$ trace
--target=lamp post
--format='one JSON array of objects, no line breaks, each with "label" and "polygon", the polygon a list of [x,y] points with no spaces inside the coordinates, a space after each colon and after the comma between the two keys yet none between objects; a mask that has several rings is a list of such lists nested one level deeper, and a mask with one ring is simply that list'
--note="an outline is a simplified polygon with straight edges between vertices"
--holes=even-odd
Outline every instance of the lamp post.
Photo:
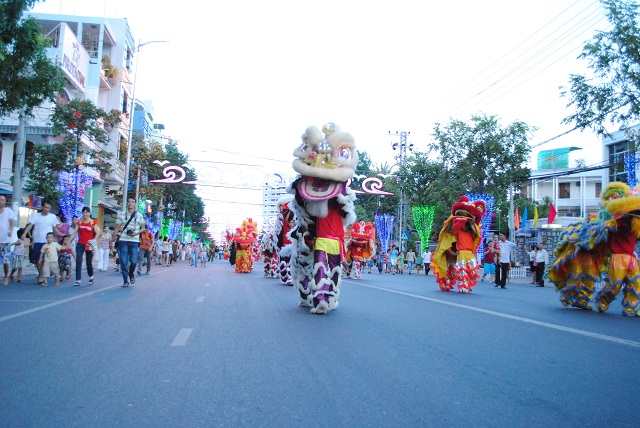
[{"label": "lamp post", "polygon": [[[126,211],[127,207],[127,201],[129,181],[130,166],[133,132],[133,126],[135,106],[135,95],[137,80],[138,65],[137,63],[133,82],[132,95],[131,110],[129,116],[129,136],[127,144],[127,154],[125,162],[124,181],[122,211]],[[163,40],[151,41],[143,43],[139,40],[136,50],[136,52],[139,52],[141,47],[155,43],[169,43]],[[136,204],[137,202],[137,195],[136,197]]]},{"label": "lamp post", "polygon": [[[405,241],[403,238],[403,233],[407,228],[407,224],[408,206],[405,193],[400,187],[400,199],[398,209],[398,229],[397,234],[400,244],[400,250],[405,252]],[[394,150],[398,150],[398,155],[395,156],[400,166],[404,166],[406,161],[407,149],[412,152],[413,148],[413,143],[407,143],[407,138],[410,134],[410,132],[400,131],[402,132],[395,131],[394,135],[400,137],[400,142],[392,142],[391,145]],[[391,130],[388,135],[392,135]]]}]

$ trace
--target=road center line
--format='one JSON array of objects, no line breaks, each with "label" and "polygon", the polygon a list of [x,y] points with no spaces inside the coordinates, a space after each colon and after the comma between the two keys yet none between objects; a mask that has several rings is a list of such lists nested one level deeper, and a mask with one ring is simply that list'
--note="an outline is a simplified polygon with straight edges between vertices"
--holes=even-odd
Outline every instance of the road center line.
[{"label": "road center line", "polygon": [[184,328],[179,331],[179,332],[174,339],[171,345],[172,346],[185,346],[193,330],[192,328]]},{"label": "road center line", "polygon": [[428,301],[447,305],[495,316],[531,324],[547,328],[566,332],[589,337],[596,339],[612,342],[633,347],[640,348],[640,342],[625,339],[582,330],[545,322],[503,313],[474,307],[466,305],[446,301],[427,297],[405,292],[387,289],[380,287],[358,283],[346,280],[348,283],[387,292],[406,296]]},{"label": "road center line", "polygon": [[196,299],[196,303],[203,303],[205,298],[203,297],[205,296],[201,296]]}]

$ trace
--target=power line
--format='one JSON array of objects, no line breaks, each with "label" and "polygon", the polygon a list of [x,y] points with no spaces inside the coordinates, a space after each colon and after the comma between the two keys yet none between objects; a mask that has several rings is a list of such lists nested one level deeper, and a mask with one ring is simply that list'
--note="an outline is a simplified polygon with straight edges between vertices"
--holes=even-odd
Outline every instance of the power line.
[{"label": "power line", "polygon": [[[525,65],[529,61],[541,55],[552,46],[560,42],[565,34],[573,28],[573,32],[577,31],[574,28],[595,13],[600,13],[599,9],[588,14],[587,18],[583,18],[576,24],[559,36],[555,37],[552,41],[543,46],[525,60],[517,63],[515,61],[529,52],[529,50],[525,51],[512,60],[511,60],[499,69],[483,79],[491,83],[485,86],[475,95],[469,98],[465,101],[457,105],[453,110],[457,110],[474,101],[473,100],[478,96],[493,88],[494,91],[499,90],[498,88],[503,85],[499,83],[512,73]],[[550,34],[543,39],[532,46],[532,48],[538,45],[555,33],[559,31],[564,27],[568,26],[574,20],[590,8],[595,2],[594,2],[564,23]],[[489,80],[494,75],[498,75],[502,69],[508,68],[509,66],[510,70],[499,77]],[[456,98],[448,95],[447,99],[454,99]],[[473,85],[477,86],[480,85],[480,81]],[[543,60],[549,57],[551,55],[546,55]],[[587,32],[584,29],[580,34]],[[515,67],[511,66],[512,64],[516,64]],[[516,49],[512,49],[511,53]],[[520,47],[524,42],[519,45]],[[558,18],[557,16],[554,20]]]},{"label": "power line", "polygon": [[[476,74],[464,83],[456,88],[447,98],[454,96],[457,93],[464,90],[469,86],[473,87],[478,85],[481,83],[471,83],[479,79],[482,74],[489,70],[523,45],[563,15],[582,0],[577,0],[565,9],[559,14],[533,33],[506,53],[492,63]],[[577,14],[572,17],[569,21],[573,19],[597,2],[595,1]],[[440,102],[444,101],[444,98],[440,100]],[[562,28],[566,23],[561,25]]]}]

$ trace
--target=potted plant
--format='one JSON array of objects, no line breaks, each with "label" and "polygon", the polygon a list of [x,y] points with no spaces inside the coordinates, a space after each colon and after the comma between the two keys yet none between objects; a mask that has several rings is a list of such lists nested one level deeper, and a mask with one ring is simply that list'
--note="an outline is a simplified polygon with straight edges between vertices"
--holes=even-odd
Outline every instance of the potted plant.
[{"label": "potted plant", "polygon": [[106,55],[105,54],[102,58],[102,67],[105,72],[105,76],[110,79],[117,79],[118,75],[118,68],[113,65],[110,60],[110,57]]}]

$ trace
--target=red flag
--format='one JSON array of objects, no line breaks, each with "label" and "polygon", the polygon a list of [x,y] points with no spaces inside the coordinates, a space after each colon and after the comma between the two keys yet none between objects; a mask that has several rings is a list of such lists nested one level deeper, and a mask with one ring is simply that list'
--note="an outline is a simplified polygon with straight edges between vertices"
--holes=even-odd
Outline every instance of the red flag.
[{"label": "red flag", "polygon": [[554,203],[550,203],[549,213],[548,218],[548,224],[551,224],[555,218],[557,214],[557,212],[553,204]]},{"label": "red flag", "polygon": [[515,215],[514,220],[514,227],[517,231],[520,227],[520,220],[518,207],[516,207]]}]

